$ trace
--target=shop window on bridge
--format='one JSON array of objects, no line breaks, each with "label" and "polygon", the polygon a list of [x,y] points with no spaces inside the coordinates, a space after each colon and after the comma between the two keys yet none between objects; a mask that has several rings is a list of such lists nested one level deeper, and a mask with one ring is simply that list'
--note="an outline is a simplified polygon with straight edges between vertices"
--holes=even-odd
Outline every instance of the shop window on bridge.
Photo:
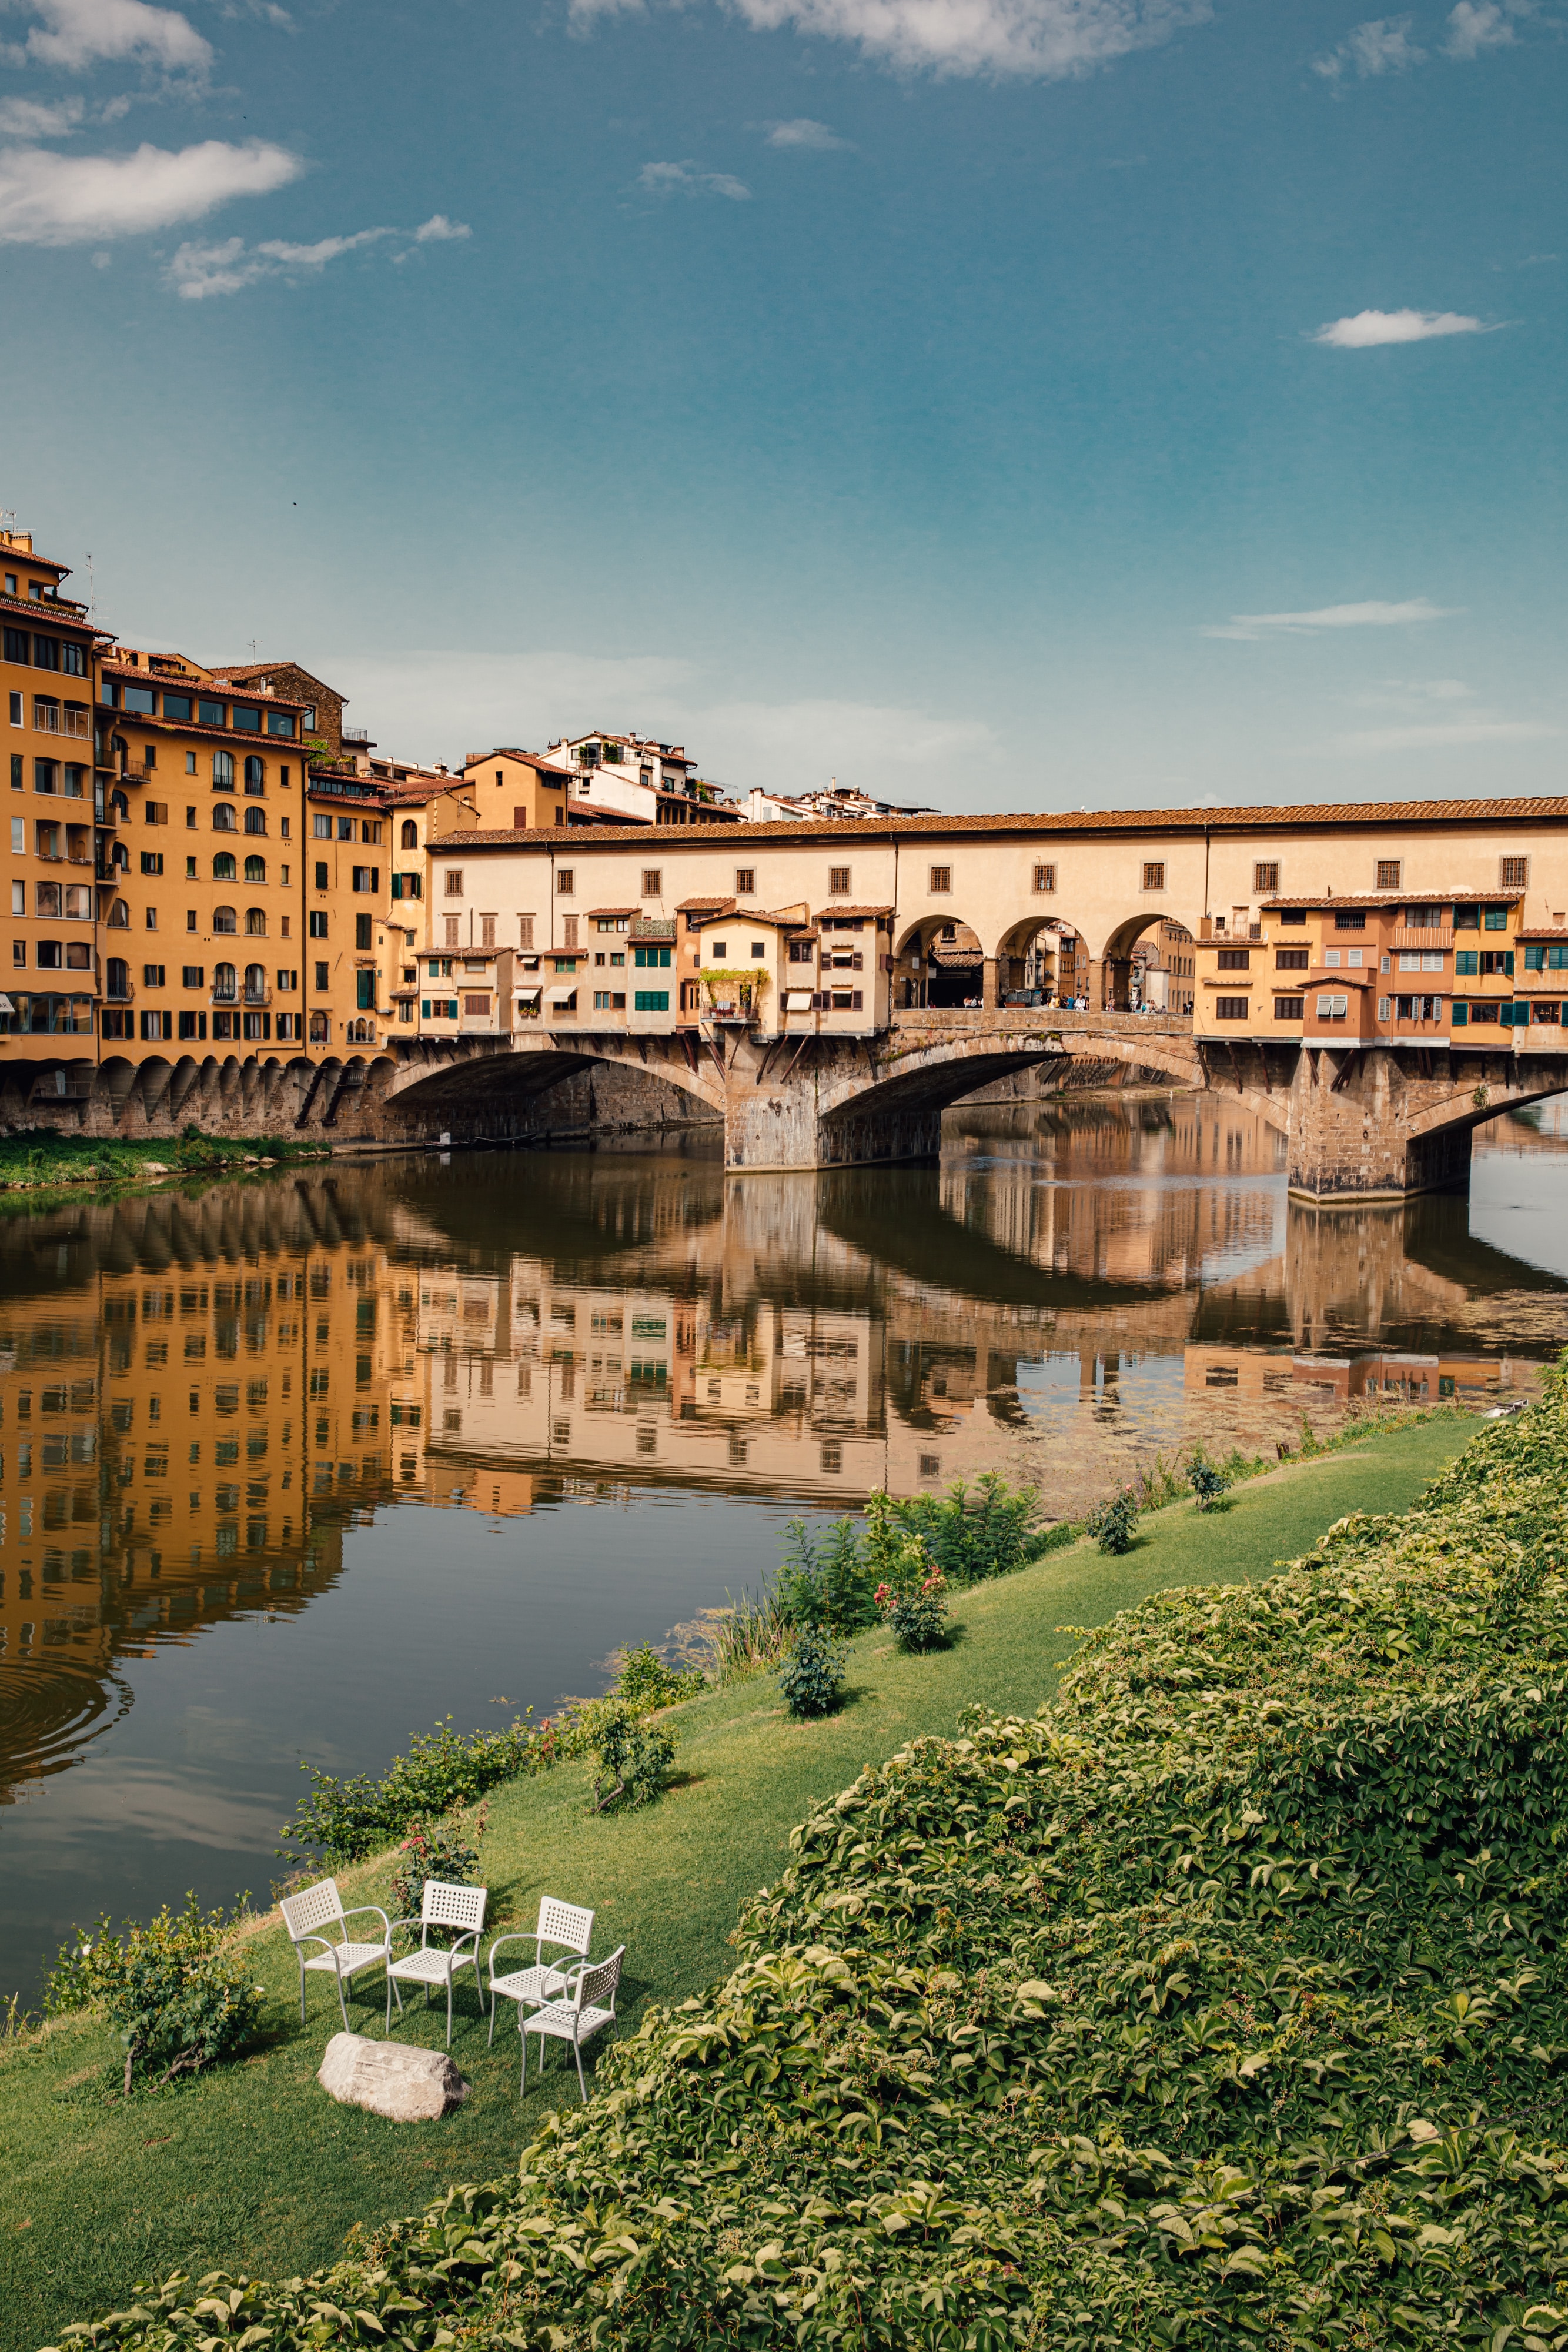
[{"label": "shop window on bridge", "polygon": [[1295,971],[1309,969],[1311,961],[1311,952],[1308,948],[1277,948],[1275,954],[1275,970],[1280,971]]},{"label": "shop window on bridge", "polygon": [[666,946],[635,947],[633,950],[633,964],[635,968],[669,969],[672,961],[672,950]]},{"label": "shop window on bridge", "polygon": [[1536,1002],[1531,1008],[1531,1019],[1535,1024],[1560,1024],[1562,1009],[1560,1001]]},{"label": "shop window on bridge", "polygon": [[669,992],[665,990],[638,990],[633,992],[633,1010],[643,1013],[666,1013],[669,1009]]},{"label": "shop window on bridge", "polygon": [[1336,908],[1334,919],[1335,930],[1341,932],[1364,931],[1366,926],[1366,916],[1364,908]]},{"label": "shop window on bridge", "polygon": [[1342,1021],[1346,1019],[1348,1012],[1348,997],[1343,994],[1322,993],[1316,998],[1316,1017],[1321,1021]]},{"label": "shop window on bridge", "polygon": [[1278,1020],[1299,1021],[1304,1017],[1304,997],[1300,995],[1276,995],[1274,999],[1274,1017]]},{"label": "shop window on bridge", "polygon": [[1223,1021],[1244,1021],[1249,1017],[1249,1001],[1246,996],[1218,996],[1215,1003],[1216,1019]]},{"label": "shop window on bridge", "polygon": [[1558,971],[1568,970],[1568,944],[1535,943],[1526,945],[1524,950],[1525,968],[1527,971],[1546,970]]}]

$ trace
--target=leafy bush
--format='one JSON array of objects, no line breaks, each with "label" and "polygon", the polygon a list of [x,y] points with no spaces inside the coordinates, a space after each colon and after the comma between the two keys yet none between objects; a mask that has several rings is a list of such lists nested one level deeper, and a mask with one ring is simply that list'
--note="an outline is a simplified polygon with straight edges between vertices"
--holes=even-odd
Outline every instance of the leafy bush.
[{"label": "leafy bush", "polygon": [[394,1757],[384,1774],[340,1779],[302,1761],[313,1785],[282,1833],[338,1861],[356,1860],[395,1840],[416,1822],[441,1817],[456,1806],[471,1804],[492,1788],[526,1773],[544,1769],[571,1748],[570,1724],[546,1718],[537,1726],[521,1717],[501,1730],[461,1734],[453,1729],[450,1716],[431,1734],[413,1738],[407,1756]]},{"label": "leafy bush", "polygon": [[603,1811],[616,1806],[630,1809],[653,1801],[663,1792],[675,1750],[675,1736],[668,1726],[649,1721],[623,1698],[612,1694],[583,1707],[576,1718],[578,1740],[594,1758],[592,1811]]},{"label": "leafy bush", "polygon": [[232,1941],[244,1902],[230,1921],[220,1908],[204,1914],[193,1891],[180,1914],[166,1906],[147,1924],[127,1923],[117,1935],[107,1915],[79,1940],[64,1948],[47,1983],[44,2005],[52,2015],[87,2009],[103,2013],[126,2048],[122,2090],[128,2098],[136,2075],[162,2085],[235,2054],[254,2038],[265,1990],[252,1982]]},{"label": "leafy bush", "polygon": [[[971,1487],[962,1481],[954,1482],[944,1496],[920,1496],[889,1506],[899,1527],[919,1537],[949,1586],[961,1587],[1013,1572],[1028,1563],[1032,1531],[1039,1517],[1039,1497],[1032,1487],[1011,1489],[995,1474],[986,1474]],[[868,1522],[878,1498],[873,1496],[867,1511]]]},{"label": "leafy bush", "polygon": [[706,1678],[700,1670],[674,1667],[645,1641],[622,1653],[612,1692],[642,1714],[655,1711],[694,1696],[705,1687]]},{"label": "leafy bush", "polygon": [[781,1614],[790,1627],[823,1629],[839,1633],[852,1633],[875,1622],[872,1593],[874,1575],[862,1552],[861,1534],[853,1520],[844,1517],[821,1536],[813,1536],[800,1519],[790,1521],[785,1534],[785,1556],[775,1580],[775,1595]]},{"label": "leafy bush", "polygon": [[1230,1489],[1231,1479],[1225,1470],[1209,1462],[1202,1449],[1195,1449],[1188,1466],[1188,1481],[1199,1511],[1208,1511],[1217,1507]]},{"label": "leafy bush", "polygon": [[316,2277],[271,2287],[178,2278],[70,2340],[108,2352],[180,2352],[205,2343],[577,2352],[612,2343],[628,2352],[1565,2352],[1568,2232],[1568,1374],[1531,1414],[1487,1426],[1404,1519],[1352,1517],[1266,1583],[1159,1594],[1089,1637],[1053,1702],[1032,1719],[974,1717],[956,1739],[921,1738],[817,1810],[795,1833],[783,1882],[746,1906],[727,1980],[643,2021],[599,2063],[600,2096],[549,2117],[513,2178],[451,2193]]},{"label": "leafy bush", "polygon": [[911,1653],[925,1653],[945,1644],[947,1638],[946,1612],[943,1576],[917,1538],[905,1537],[894,1552],[889,1580],[879,1584],[873,1598],[902,1650]]},{"label": "leafy bush", "polygon": [[482,1804],[476,1816],[458,1815],[425,1827],[414,1823],[398,1850],[402,1857],[390,1885],[396,1917],[411,1918],[419,1916],[424,1885],[430,1879],[455,1885],[478,1884],[479,1846],[487,1827],[487,1810]]},{"label": "leafy bush", "polygon": [[822,1629],[808,1627],[800,1633],[791,1650],[784,1656],[779,1670],[779,1685],[790,1714],[800,1719],[821,1717],[831,1711],[845,1681],[847,1653],[845,1645]]},{"label": "leafy bush", "polygon": [[1097,1538],[1099,1549],[1103,1554],[1120,1557],[1133,1549],[1139,1513],[1136,1496],[1128,1488],[1117,1494],[1092,1513],[1086,1522],[1087,1531]]}]

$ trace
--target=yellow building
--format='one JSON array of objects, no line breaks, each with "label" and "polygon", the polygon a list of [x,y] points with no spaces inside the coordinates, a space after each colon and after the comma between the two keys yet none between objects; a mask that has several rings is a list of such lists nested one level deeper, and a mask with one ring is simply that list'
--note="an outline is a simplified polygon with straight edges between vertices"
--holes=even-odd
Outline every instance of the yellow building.
[{"label": "yellow building", "polygon": [[568,822],[567,795],[569,771],[547,759],[516,748],[497,748],[488,752],[468,754],[462,775],[476,811],[476,825],[488,830],[528,830],[565,825]]}]

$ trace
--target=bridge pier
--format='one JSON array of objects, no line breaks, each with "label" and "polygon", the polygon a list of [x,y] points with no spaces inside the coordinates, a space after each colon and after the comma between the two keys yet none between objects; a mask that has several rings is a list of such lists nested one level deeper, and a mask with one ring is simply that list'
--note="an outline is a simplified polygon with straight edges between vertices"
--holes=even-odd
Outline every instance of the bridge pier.
[{"label": "bridge pier", "polygon": [[1537,1051],[1423,1049],[1402,1054],[1374,1046],[1334,1051],[1309,1045],[1299,1049],[1285,1103],[1290,1191],[1294,1197],[1318,1203],[1377,1202],[1468,1188],[1474,1128],[1505,1109],[1568,1090],[1568,1054],[1560,1049]]}]

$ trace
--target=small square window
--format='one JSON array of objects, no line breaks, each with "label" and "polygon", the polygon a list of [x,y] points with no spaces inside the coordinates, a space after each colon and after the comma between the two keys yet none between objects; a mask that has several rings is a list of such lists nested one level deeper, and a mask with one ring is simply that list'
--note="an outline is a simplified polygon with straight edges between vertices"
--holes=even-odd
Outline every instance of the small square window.
[{"label": "small square window", "polygon": [[1166,886],[1166,868],[1163,862],[1145,863],[1143,869],[1143,888],[1146,891],[1163,891]]},{"label": "small square window", "polygon": [[829,868],[829,893],[832,896],[846,896],[852,887],[852,869],[846,866],[835,866]]},{"label": "small square window", "polygon": [[1529,865],[1528,857],[1505,857],[1500,860],[1500,887],[1505,890],[1523,890],[1527,887]]},{"label": "small square window", "polygon": [[1037,893],[1053,893],[1056,887],[1056,869],[1054,865],[1036,865],[1033,869],[1033,890]]},{"label": "small square window", "polygon": [[574,874],[571,868],[560,868],[557,870],[556,882],[557,895],[566,896],[574,895]]},{"label": "small square window", "polygon": [[1278,892],[1279,885],[1279,866],[1277,862],[1256,862],[1254,867],[1254,893],[1259,896],[1271,896]]},{"label": "small square window", "polygon": [[645,898],[658,898],[662,897],[662,869],[643,869],[642,877],[642,895]]},{"label": "small square window", "polygon": [[755,869],[748,867],[739,867],[735,870],[735,892],[737,897],[755,895]]},{"label": "small square window", "polygon": [[1399,888],[1401,885],[1402,862],[1398,860],[1378,860],[1375,866],[1375,887],[1380,890]]},{"label": "small square window", "polygon": [[951,892],[951,869],[949,866],[931,866],[929,872],[929,890],[934,896]]}]

